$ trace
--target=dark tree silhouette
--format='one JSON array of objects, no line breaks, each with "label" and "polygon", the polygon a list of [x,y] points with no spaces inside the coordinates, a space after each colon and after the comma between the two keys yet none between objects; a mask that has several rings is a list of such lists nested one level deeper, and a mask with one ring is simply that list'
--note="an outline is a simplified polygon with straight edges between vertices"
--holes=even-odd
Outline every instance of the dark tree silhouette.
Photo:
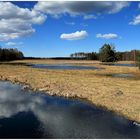
[{"label": "dark tree silhouette", "polygon": [[139,68],[140,70],[140,55],[139,53],[136,57],[136,64]]},{"label": "dark tree silhouette", "polygon": [[24,58],[24,56],[22,52],[17,50],[18,49],[14,49],[10,48],[11,49],[4,48],[0,48],[0,61],[8,61],[22,59]]},{"label": "dark tree silhouette", "polygon": [[113,62],[117,61],[116,55],[115,52],[115,48],[109,44],[105,44],[100,48],[99,53],[99,60],[103,62]]},{"label": "dark tree silhouette", "polygon": [[76,52],[78,53],[74,53],[70,55],[71,59],[77,59],[90,60],[98,60],[98,53],[94,52],[89,53],[81,52]]}]

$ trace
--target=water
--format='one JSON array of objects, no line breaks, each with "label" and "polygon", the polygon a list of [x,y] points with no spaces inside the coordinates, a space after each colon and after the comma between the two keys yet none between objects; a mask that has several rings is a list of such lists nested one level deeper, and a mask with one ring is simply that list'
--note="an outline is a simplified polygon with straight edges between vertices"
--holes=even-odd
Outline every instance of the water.
[{"label": "water", "polygon": [[134,64],[127,64],[117,63],[114,63],[110,64],[105,64],[105,65],[118,66],[131,67],[136,67],[136,65]]},{"label": "water", "polygon": [[[106,76],[114,77],[123,78],[134,78],[134,75],[132,74],[126,74],[121,73],[117,74],[104,74],[105,77]],[[103,75],[103,74],[99,74],[102,75]]]},{"label": "water", "polygon": [[29,91],[23,91],[21,86],[12,84],[8,82],[0,82],[0,138],[140,138],[140,126],[133,122],[128,120],[109,112],[95,107],[85,102],[77,100],[67,99],[59,97],[52,97],[44,94],[36,93]]},{"label": "water", "polygon": [[33,64],[28,66],[31,66],[29,67],[38,68],[48,69],[63,70],[85,70],[92,69],[90,70],[98,69],[99,69],[99,68],[92,66],[76,66],[72,65],[60,64],[48,65],[50,64]]},{"label": "water", "polygon": [[135,76],[132,74],[112,74],[112,77],[116,77],[125,78],[131,78]]}]

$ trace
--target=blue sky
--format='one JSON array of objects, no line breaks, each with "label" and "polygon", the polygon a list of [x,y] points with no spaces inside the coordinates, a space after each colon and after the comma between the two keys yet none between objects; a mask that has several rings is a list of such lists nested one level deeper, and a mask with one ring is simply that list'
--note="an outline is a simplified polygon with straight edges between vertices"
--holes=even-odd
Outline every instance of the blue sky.
[{"label": "blue sky", "polygon": [[88,2],[84,3],[75,1],[70,3],[64,2],[47,2],[43,3],[35,2],[0,2],[1,13],[0,14],[0,42],[1,46],[8,48],[12,47],[17,48],[23,52],[25,56],[49,57],[68,56],[72,53],[77,52],[89,52],[94,51],[98,52],[99,48],[105,43],[110,43],[114,45],[117,51],[128,51],[134,49],[140,49],[140,2],[95,2],[90,3]]}]

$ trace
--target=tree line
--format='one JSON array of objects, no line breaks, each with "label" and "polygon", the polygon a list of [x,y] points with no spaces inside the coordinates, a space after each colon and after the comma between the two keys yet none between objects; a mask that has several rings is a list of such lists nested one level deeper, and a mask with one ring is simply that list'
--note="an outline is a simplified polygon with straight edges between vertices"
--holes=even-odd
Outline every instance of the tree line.
[{"label": "tree line", "polygon": [[0,48],[0,61],[10,61],[14,60],[23,59],[24,57],[23,53],[20,51],[16,49],[8,48]]},{"label": "tree line", "polygon": [[99,49],[99,53],[93,52],[86,53],[84,52],[77,52],[70,55],[71,60],[72,59],[76,59],[91,60],[99,60],[103,62],[108,62],[123,61],[135,61],[137,57],[140,53],[140,51],[138,50],[133,50],[129,52],[117,52],[115,49],[115,47],[109,44],[105,44]]},{"label": "tree line", "polygon": [[81,52],[75,53],[74,53],[70,55],[71,59],[76,59],[91,60],[100,60],[102,62],[109,62],[124,61],[135,61],[137,66],[140,68],[140,50],[133,50],[129,52],[116,52],[115,47],[109,44],[105,44],[99,49],[99,53],[94,52],[88,53]]},{"label": "tree line", "polygon": [[74,53],[70,55],[71,59],[82,59],[86,60],[84,59],[89,60],[98,60],[99,58],[99,57],[98,53],[94,52],[88,53],[80,52],[76,52],[78,53]]}]

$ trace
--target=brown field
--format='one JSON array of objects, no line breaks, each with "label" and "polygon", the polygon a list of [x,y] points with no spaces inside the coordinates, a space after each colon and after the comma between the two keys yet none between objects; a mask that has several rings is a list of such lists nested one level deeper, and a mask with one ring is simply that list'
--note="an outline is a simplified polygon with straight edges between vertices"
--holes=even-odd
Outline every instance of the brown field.
[{"label": "brown field", "polygon": [[[29,85],[31,89],[36,90],[43,91],[51,95],[66,96],[64,97],[79,98],[86,99],[94,104],[105,108],[111,111],[115,112],[135,121],[140,122],[140,70],[136,67],[128,67],[114,66],[100,65],[100,62],[96,61],[69,60],[25,60],[21,61],[15,61],[11,63],[32,63],[47,64],[64,63],[76,65],[86,65],[95,66],[101,68],[105,68],[101,70],[51,70],[35,68],[19,65],[8,65],[4,63],[0,65],[0,80],[6,80],[11,81],[14,83],[21,83],[27,85]],[[113,73],[120,74],[118,73],[128,74],[132,74],[135,76],[132,78],[117,78],[106,75],[111,74],[115,74]],[[134,63],[132,62],[118,62],[121,63]]]}]

